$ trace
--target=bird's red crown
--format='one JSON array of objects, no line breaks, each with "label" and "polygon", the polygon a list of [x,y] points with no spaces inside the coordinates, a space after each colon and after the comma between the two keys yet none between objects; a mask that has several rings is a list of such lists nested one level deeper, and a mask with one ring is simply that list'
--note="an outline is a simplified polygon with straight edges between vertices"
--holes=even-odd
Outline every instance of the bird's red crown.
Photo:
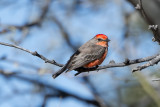
[{"label": "bird's red crown", "polygon": [[94,37],[99,38],[101,38],[105,40],[105,39],[109,38],[105,35],[103,34],[98,34]]}]

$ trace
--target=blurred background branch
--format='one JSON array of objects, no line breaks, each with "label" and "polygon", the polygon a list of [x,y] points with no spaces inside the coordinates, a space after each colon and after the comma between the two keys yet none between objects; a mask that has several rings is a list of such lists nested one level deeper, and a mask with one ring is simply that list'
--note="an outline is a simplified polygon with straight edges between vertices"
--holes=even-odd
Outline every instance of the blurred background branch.
[{"label": "blurred background branch", "polygon": [[[159,3],[159,0],[149,1],[151,0],[127,0],[132,3],[138,11],[140,11],[141,14],[148,24],[148,28],[152,30],[154,36],[155,37],[151,40],[156,41],[160,44],[160,29],[158,28],[160,23],[160,22],[153,19],[153,17],[155,17],[155,15],[152,15],[155,14],[156,14],[158,10],[156,10],[160,8],[158,4],[156,3]],[[152,14],[150,14],[149,12],[151,11],[145,11],[148,10],[150,8],[152,10]],[[156,4],[153,6],[155,6],[154,8],[150,6],[152,5],[149,4]],[[153,25],[153,26],[157,26],[155,27],[149,27]],[[158,16],[156,16],[156,17],[160,17]]]},{"label": "blurred background branch", "polygon": [[[80,73],[92,71],[106,69],[106,68],[121,67],[129,66],[129,65],[145,62],[149,62],[147,63],[142,66],[138,66],[138,67],[133,69],[132,72],[139,71],[148,67],[153,66],[153,65],[158,63],[160,60],[159,55],[160,57],[160,54],[157,54],[155,55],[143,58],[131,60],[127,59],[124,62],[120,63],[114,63],[116,62],[112,60],[108,65],[102,66],[91,68],[79,68],[75,70],[79,72],[74,75],[76,76],[80,74]],[[49,63],[60,67],[65,66],[63,65],[58,63],[54,60],[50,60],[46,58],[42,55],[38,53],[36,52],[38,51],[33,52],[27,49],[25,49],[21,47],[14,45],[6,43],[0,42],[0,45],[8,46],[9,47],[13,47],[21,50],[31,54],[34,56],[36,56],[43,60],[44,60],[45,63]],[[73,48],[72,45],[71,47]]]},{"label": "blurred background branch", "polygon": [[[0,82],[1,86],[0,97],[0,106],[5,107],[20,107],[24,106],[35,107],[102,107],[156,107],[160,106],[158,101],[160,88],[159,80],[160,76],[159,69],[159,45],[153,42],[154,41],[160,42],[159,30],[160,20],[160,4],[159,0],[79,0],[27,0],[4,0],[0,0],[0,38],[3,45],[14,47],[19,49],[8,48],[4,46],[0,46]],[[80,69],[77,74],[81,74],[73,78],[74,72],[65,73],[56,79],[52,79],[51,74],[59,69],[78,48],[78,47],[98,33],[104,33],[111,39],[108,56],[103,64],[97,68],[89,69],[83,69],[84,73],[83,74]],[[94,72],[86,73],[87,71],[101,70],[101,72]],[[142,72],[131,73],[131,71],[135,69]],[[22,50],[27,52],[18,51],[18,49]],[[29,50],[36,50],[37,52],[31,51]],[[42,62],[43,59],[47,63]],[[105,69],[107,68],[115,68],[113,69]],[[151,66],[156,64],[158,66]]]}]

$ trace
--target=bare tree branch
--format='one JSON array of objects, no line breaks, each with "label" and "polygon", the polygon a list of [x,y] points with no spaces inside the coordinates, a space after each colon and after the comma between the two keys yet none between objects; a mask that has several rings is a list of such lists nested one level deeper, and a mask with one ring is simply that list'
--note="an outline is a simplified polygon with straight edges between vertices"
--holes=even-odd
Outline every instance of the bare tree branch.
[{"label": "bare tree branch", "polygon": [[56,98],[54,97],[58,98],[57,97],[64,99],[65,98],[72,97],[84,102],[90,104],[92,104],[98,107],[101,107],[99,102],[98,102],[94,100],[83,99],[83,98],[75,96],[73,97],[74,96],[70,96],[66,94],[58,93],[54,93],[56,94],[48,94],[44,96],[44,100],[41,107],[45,107],[46,104],[48,99],[51,98]]},{"label": "bare tree branch", "polygon": [[14,64],[15,63],[21,66],[27,67],[28,69],[28,67],[31,68],[35,69],[36,70],[40,70],[42,68],[38,68],[40,67],[34,65],[30,63],[25,63],[23,62],[10,59],[6,58],[8,57],[4,55],[5,56],[0,57],[0,61],[3,61]]},{"label": "bare tree branch", "polygon": [[148,67],[153,66],[153,65],[158,64],[158,63],[160,60],[160,55],[157,56],[157,57],[151,60],[145,64],[141,66],[139,66],[133,69],[132,72],[139,71]]},{"label": "bare tree branch", "polygon": [[76,70],[79,72],[74,75],[76,76],[83,72],[87,72],[91,71],[100,70],[108,68],[119,67],[123,67],[135,64],[145,62],[147,62],[155,58],[160,55],[160,54],[157,54],[152,56],[136,59],[132,60],[126,59],[124,62],[120,63],[115,63],[114,61],[111,63],[107,65],[103,66],[96,67],[92,68],[80,68]]},{"label": "bare tree branch", "polygon": [[[110,61],[113,62],[108,64],[108,65],[103,66],[99,66],[91,68],[79,68],[75,70],[79,72],[75,74],[75,76],[83,72],[87,72],[91,71],[100,70],[108,68],[119,67],[129,66],[129,65],[145,62],[147,62],[151,60],[155,61],[153,62],[154,63],[147,66],[148,67],[154,65],[154,64],[159,62],[159,59],[158,60],[157,57],[159,58],[160,55],[160,54],[157,54],[152,56],[136,59],[133,60],[125,59],[125,61],[121,63],[115,63],[114,61]],[[44,63],[48,63],[61,67],[62,67],[65,65],[57,63],[55,60],[50,60],[46,58],[42,55],[35,51],[36,52],[33,52],[27,49],[20,47],[16,45],[6,43],[0,42],[0,45],[8,46],[9,47],[13,47],[21,50],[31,54],[32,55],[38,57],[43,60],[46,62]]]},{"label": "bare tree branch", "polygon": [[71,48],[71,49],[75,51],[77,48],[77,46],[73,45],[70,38],[69,34],[65,29],[61,22],[54,16],[52,14],[52,19],[57,25],[58,26],[63,37],[66,41],[67,43]]},{"label": "bare tree branch", "polygon": [[85,82],[86,84],[87,82],[89,86],[91,90],[90,90],[92,93],[96,101],[99,103],[100,107],[110,107],[110,105],[103,102],[105,101],[100,97],[100,95],[97,90],[96,88],[92,83],[89,78],[89,77],[84,76],[83,79]]},{"label": "bare tree branch", "polygon": [[10,26],[6,28],[1,31],[0,30],[0,34],[10,32],[10,29],[14,28],[19,30],[23,30],[27,28],[29,28],[35,26],[40,26],[43,21],[45,18],[49,10],[50,5],[52,1],[53,0],[45,0],[44,4],[45,4],[43,8],[42,9],[42,13],[41,13],[39,18],[35,21],[30,23],[27,23],[21,26]]},{"label": "bare tree branch", "polygon": [[[154,38],[151,40],[156,41],[160,44],[160,32],[159,34],[160,30],[160,29],[159,29],[157,24],[155,23],[154,22],[151,18],[150,19],[144,9],[142,3],[143,5],[142,0],[128,0],[129,2],[135,6],[135,7],[141,14],[144,19],[145,20],[147,20],[145,21],[149,24],[149,30],[150,28],[153,33],[154,37]],[[150,27],[151,26],[157,26],[155,27]]]},{"label": "bare tree branch", "polygon": [[62,67],[63,65],[62,64],[58,64],[56,61],[52,60],[50,60],[46,58],[37,52],[35,52],[37,51],[33,52],[27,49],[20,47],[19,46],[6,43],[0,42],[0,45],[2,45],[16,48],[31,54],[34,56],[36,56],[45,61],[45,63],[48,63]]},{"label": "bare tree branch", "polygon": [[45,83],[37,80],[26,77],[25,76],[15,75],[17,73],[11,72],[5,72],[2,70],[0,70],[0,74],[2,74],[2,75],[7,77],[10,78],[16,78],[21,80],[24,81],[31,83],[37,84],[38,85],[42,87],[43,87],[56,91],[56,94],[51,94],[52,97],[59,97],[61,96],[65,98],[66,97],[72,97],[81,101],[85,102],[89,104],[92,104],[98,107],[99,107],[99,103],[97,101],[84,98],[78,96],[69,92],[65,91],[64,90],[54,86],[46,83],[45,81]]}]

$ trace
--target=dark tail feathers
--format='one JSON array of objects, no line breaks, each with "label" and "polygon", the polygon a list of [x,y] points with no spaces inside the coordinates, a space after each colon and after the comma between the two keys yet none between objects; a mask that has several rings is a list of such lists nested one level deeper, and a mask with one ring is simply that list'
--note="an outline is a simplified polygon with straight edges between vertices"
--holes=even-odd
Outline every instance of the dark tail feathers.
[{"label": "dark tail feathers", "polygon": [[67,69],[67,66],[66,65],[64,66],[58,71],[54,74],[51,76],[55,79],[57,77]]}]

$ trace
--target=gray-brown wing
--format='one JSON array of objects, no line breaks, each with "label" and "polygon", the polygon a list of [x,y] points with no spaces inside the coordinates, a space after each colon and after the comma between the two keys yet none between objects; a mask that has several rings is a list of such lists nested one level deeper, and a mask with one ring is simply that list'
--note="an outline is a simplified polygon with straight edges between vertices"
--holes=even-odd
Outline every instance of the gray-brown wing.
[{"label": "gray-brown wing", "polygon": [[88,63],[93,61],[102,57],[102,56],[106,50],[106,48],[101,46],[92,44],[93,45],[88,46],[85,50],[85,47],[82,48],[84,49],[79,48],[79,54],[72,56],[72,57],[69,64],[68,69],[68,70],[72,70],[83,66],[86,64],[88,64]]}]

